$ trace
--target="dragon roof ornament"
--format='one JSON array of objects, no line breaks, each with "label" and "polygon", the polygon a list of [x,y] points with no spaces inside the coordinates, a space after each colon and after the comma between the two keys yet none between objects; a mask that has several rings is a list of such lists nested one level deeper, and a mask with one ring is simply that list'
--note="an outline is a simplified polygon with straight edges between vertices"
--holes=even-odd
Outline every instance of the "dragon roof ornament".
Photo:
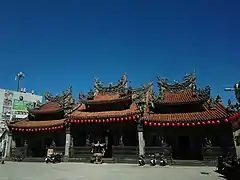
[{"label": "dragon roof ornament", "polygon": [[63,91],[61,96],[59,95],[53,96],[50,92],[46,92],[44,96],[45,100],[46,103],[51,102],[56,103],[66,112],[64,113],[69,113],[76,105],[76,103],[74,97],[72,95],[72,87],[70,87],[65,91]]},{"label": "dragon roof ornament", "polygon": [[110,84],[108,87],[104,86],[102,82],[97,78],[94,78],[94,86],[95,92],[108,93],[120,93],[124,91],[127,87],[127,77],[125,72],[121,78],[118,83],[119,84],[114,85]]},{"label": "dragon roof ornament", "polygon": [[196,77],[195,73],[188,73],[190,74],[186,74],[183,79],[183,82],[181,83],[177,81],[174,81],[174,83],[170,84],[168,79],[166,78],[157,77],[158,81],[158,84],[157,82],[160,91],[166,91],[173,92],[175,93],[184,91],[188,90],[195,91],[196,89]]}]

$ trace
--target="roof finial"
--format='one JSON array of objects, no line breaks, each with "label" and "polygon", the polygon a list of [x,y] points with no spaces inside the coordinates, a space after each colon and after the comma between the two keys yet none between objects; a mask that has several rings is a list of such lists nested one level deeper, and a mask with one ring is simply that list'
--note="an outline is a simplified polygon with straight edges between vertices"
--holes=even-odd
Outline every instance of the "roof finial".
[{"label": "roof finial", "polygon": [[222,100],[220,96],[218,94],[216,98],[216,103],[222,103]]}]

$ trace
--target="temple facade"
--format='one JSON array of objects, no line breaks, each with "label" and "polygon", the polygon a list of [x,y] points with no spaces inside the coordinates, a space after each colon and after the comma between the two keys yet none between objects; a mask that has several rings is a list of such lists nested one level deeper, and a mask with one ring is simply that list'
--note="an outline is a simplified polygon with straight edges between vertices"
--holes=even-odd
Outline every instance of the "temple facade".
[{"label": "temple facade", "polygon": [[126,75],[123,75],[117,84],[105,86],[99,80],[95,79],[94,84],[94,89],[85,94],[79,94],[79,102],[76,102],[72,96],[72,89],[70,88],[60,96],[53,97],[50,93],[45,94],[46,103],[34,109],[29,109],[29,117],[21,121],[9,124],[9,138],[11,142],[15,140],[16,148],[8,147],[8,157],[14,156],[14,153],[21,151],[24,157],[44,157],[48,148],[53,147],[58,151],[63,152],[66,160],[73,158],[76,160],[87,160],[90,156],[91,144],[95,141],[100,141],[106,143],[106,148],[105,159],[110,158],[116,161],[127,159],[136,159],[139,155],[146,156],[152,153],[164,153],[171,159],[193,159],[204,160],[222,154],[230,153],[235,153],[232,125],[240,115],[224,107],[219,96],[213,99],[210,95],[210,87],[201,88],[197,88],[196,83],[196,76],[193,74],[189,74],[184,77],[183,83],[175,82],[171,85],[167,79],[158,78],[159,93],[154,93],[152,89],[153,83],[150,83],[139,88],[128,87]]}]

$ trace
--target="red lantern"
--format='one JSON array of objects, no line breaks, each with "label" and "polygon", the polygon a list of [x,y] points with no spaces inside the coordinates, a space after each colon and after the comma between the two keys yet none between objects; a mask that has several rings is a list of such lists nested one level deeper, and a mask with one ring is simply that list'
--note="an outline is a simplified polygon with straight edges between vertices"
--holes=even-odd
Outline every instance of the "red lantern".
[{"label": "red lantern", "polygon": [[185,125],[185,123],[182,123],[183,128]]},{"label": "red lantern", "polygon": [[128,120],[128,117],[125,117],[124,120]]},{"label": "red lantern", "polygon": [[112,122],[112,118],[110,118],[109,121]]},{"label": "red lantern", "polygon": [[144,124],[147,125],[149,123],[146,121],[144,121]]},{"label": "red lantern", "polygon": [[123,121],[124,120],[121,116],[120,120]]},{"label": "red lantern", "polygon": [[193,121],[192,126],[195,126],[195,123]]},{"label": "red lantern", "polygon": [[171,124],[167,123],[166,122],[166,126],[169,126]]},{"label": "red lantern", "polygon": [[128,120],[131,120],[131,116],[130,117],[129,115]]},{"label": "red lantern", "polygon": [[209,121],[207,121],[207,124],[211,124],[211,122]]},{"label": "red lantern", "polygon": [[91,120],[88,120],[88,123],[91,123]]},{"label": "red lantern", "polygon": [[215,123],[215,121],[210,122],[214,125]]},{"label": "red lantern", "polygon": [[13,131],[16,129],[12,128]]},{"label": "red lantern", "polygon": [[149,122],[149,126],[152,126],[152,122]]},{"label": "red lantern", "polygon": [[175,123],[172,123],[173,128],[175,125]]},{"label": "red lantern", "polygon": [[77,120],[74,120],[74,123],[77,123]]},{"label": "red lantern", "polygon": [[41,128],[39,128],[38,131],[41,131]]},{"label": "red lantern", "polygon": [[206,124],[203,120],[202,124],[205,125]]},{"label": "red lantern", "polygon": [[77,123],[80,123],[80,120],[76,120]]},{"label": "red lantern", "polygon": [[197,125],[201,125],[201,123],[199,122],[197,122]]},{"label": "red lantern", "polygon": [[26,132],[28,132],[28,129],[26,129]]},{"label": "red lantern", "polygon": [[105,123],[105,120],[103,118],[102,122]]},{"label": "red lantern", "polygon": [[218,124],[220,124],[220,121],[218,120],[215,122]]},{"label": "red lantern", "polygon": [[227,117],[224,121],[226,124],[228,121]]},{"label": "red lantern", "polygon": [[39,131],[37,130],[39,129],[35,129],[35,132]]},{"label": "red lantern", "polygon": [[19,128],[19,132],[20,131],[23,129]]},{"label": "red lantern", "polygon": [[136,118],[139,118],[139,115],[137,115]]},{"label": "red lantern", "polygon": [[101,123],[103,122],[99,119],[98,122]]},{"label": "red lantern", "polygon": [[74,123],[74,120],[71,120],[72,123]]},{"label": "red lantern", "polygon": [[91,124],[92,123],[95,121],[91,120]]},{"label": "red lantern", "polygon": [[163,123],[162,122],[162,126],[165,126],[167,124]]},{"label": "red lantern", "polygon": [[116,118],[111,119],[113,120],[114,123],[116,119]]},{"label": "red lantern", "polygon": [[158,123],[153,123],[154,126],[158,125],[156,124]]},{"label": "red lantern", "polygon": [[84,123],[87,123],[89,121],[85,120],[84,119]]},{"label": "red lantern", "polygon": [[135,120],[137,118],[134,116],[132,116],[132,119]]},{"label": "red lantern", "polygon": [[84,123],[84,121],[82,120],[80,120],[80,123]]},{"label": "red lantern", "polygon": [[234,116],[230,117],[229,116],[228,120],[231,121],[234,119]]},{"label": "red lantern", "polygon": [[107,124],[109,121],[109,119],[106,119]]},{"label": "red lantern", "polygon": [[180,125],[180,123],[177,123],[178,128]]},{"label": "red lantern", "polygon": [[189,128],[190,124],[189,123],[186,124]]},{"label": "red lantern", "polygon": [[158,126],[161,126],[161,123],[158,123]]}]

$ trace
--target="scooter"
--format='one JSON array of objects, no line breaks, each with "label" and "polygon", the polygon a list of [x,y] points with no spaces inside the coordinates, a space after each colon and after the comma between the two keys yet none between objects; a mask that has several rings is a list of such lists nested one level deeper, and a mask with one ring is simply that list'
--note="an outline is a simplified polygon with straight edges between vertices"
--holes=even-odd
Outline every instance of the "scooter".
[{"label": "scooter", "polygon": [[160,157],[159,164],[161,166],[166,166],[167,164],[167,160],[165,156],[164,155],[163,153]]},{"label": "scooter", "polygon": [[56,163],[56,160],[54,154],[50,154],[52,155],[47,155],[46,159],[45,157],[45,162],[47,163],[51,162],[52,163]]},{"label": "scooter", "polygon": [[142,156],[140,156],[138,160],[139,166],[144,166],[145,164],[144,157]]},{"label": "scooter", "polygon": [[52,163],[61,162],[61,154],[55,153],[57,154],[53,154],[47,155],[46,159],[45,157],[45,162],[47,163],[51,162]]},{"label": "scooter", "polygon": [[156,166],[157,162],[156,156],[157,155],[153,154],[149,156],[151,157],[150,161],[150,166]]}]

